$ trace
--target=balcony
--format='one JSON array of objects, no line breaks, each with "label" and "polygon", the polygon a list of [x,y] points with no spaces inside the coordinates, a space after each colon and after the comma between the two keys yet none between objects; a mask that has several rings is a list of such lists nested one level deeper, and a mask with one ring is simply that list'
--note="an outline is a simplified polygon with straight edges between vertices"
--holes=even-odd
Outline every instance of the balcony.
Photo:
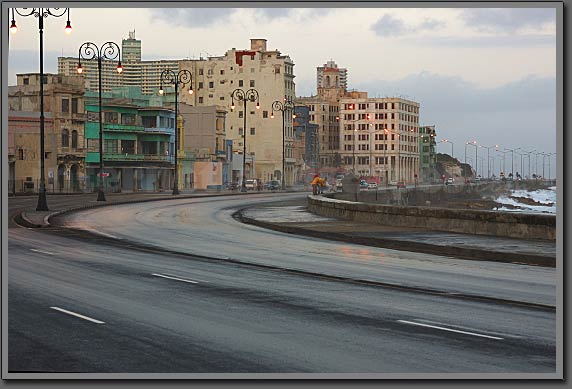
[{"label": "balcony", "polygon": [[104,123],[104,131],[109,131],[130,132],[144,132],[145,130],[143,126],[135,125],[114,124],[112,123]]},{"label": "balcony", "polygon": [[174,157],[167,155],[145,154],[122,154],[108,153],[104,153],[104,160],[111,161],[126,161],[133,162],[131,161],[154,162],[169,162],[174,163]]}]

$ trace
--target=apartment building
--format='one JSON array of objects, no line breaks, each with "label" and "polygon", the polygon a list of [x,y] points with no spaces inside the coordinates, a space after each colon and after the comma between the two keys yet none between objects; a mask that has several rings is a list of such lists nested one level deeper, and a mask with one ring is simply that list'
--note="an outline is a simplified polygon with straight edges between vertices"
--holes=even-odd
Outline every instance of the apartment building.
[{"label": "apartment building", "polygon": [[[230,49],[222,56],[211,57],[201,60],[186,60],[180,62],[181,69],[188,69],[193,76],[194,93],[190,95],[186,89],[179,90],[179,100],[193,106],[208,106],[219,105],[227,108],[226,123],[226,139],[233,141],[232,148],[237,160],[242,158],[244,139],[246,135],[246,178],[258,178],[266,182],[273,179],[282,179],[282,149],[283,133],[281,112],[275,112],[272,119],[272,102],[287,99],[295,100],[294,63],[290,57],[277,50],[268,50],[266,39],[251,39],[250,48],[245,50]],[[287,185],[292,185],[294,179],[293,130],[292,114],[286,111],[284,136],[286,169],[285,176]],[[237,88],[246,91],[254,88],[258,93],[259,110],[256,102],[248,102],[245,109],[243,102],[230,97]],[[234,164],[233,175],[243,177],[237,170],[239,164]],[[229,109],[234,99],[235,110]],[[244,124],[246,115],[246,129]]]},{"label": "apartment building", "polygon": [[422,182],[429,183],[434,183],[438,181],[440,175],[436,171],[436,134],[435,126],[419,126],[419,157],[420,175],[419,177]]},{"label": "apartment building", "polygon": [[348,92],[348,95],[340,100],[340,151],[343,163],[348,170],[353,170],[356,175],[361,175],[379,179],[380,183],[385,184],[394,183],[399,181],[410,182],[415,182],[419,174],[419,103],[398,97],[380,98],[367,98],[367,92]]},{"label": "apartment building", "polygon": [[[85,148],[84,125],[86,118],[84,110],[84,83],[80,76],[65,76],[53,74],[44,74],[44,146],[45,156],[44,160],[46,185],[47,192],[79,191],[84,188],[85,160],[86,152]],[[41,157],[40,150],[40,75],[36,73],[17,74],[17,85],[8,87],[8,134],[10,170],[10,179],[13,180],[12,191],[37,191],[39,186]]]},{"label": "apartment building", "polygon": [[[128,39],[123,39],[120,55],[116,60],[102,60],[102,76],[101,81],[102,87],[102,91],[109,92],[116,88],[126,86],[132,86],[141,87],[143,94],[148,95],[156,93],[159,88],[161,81],[160,76],[163,70],[169,69],[176,73],[179,71],[179,60],[155,60],[145,61],[141,60],[141,41],[135,38],[135,31],[130,31]],[[85,80],[85,89],[89,91],[99,91],[99,82],[98,63],[97,59],[89,60],[85,59],[81,59],[81,63],[84,70],[82,74]],[[58,57],[58,74],[65,75],[72,75],[77,74],[78,57]],[[119,75],[116,70],[119,58],[122,62],[123,72]]]}]

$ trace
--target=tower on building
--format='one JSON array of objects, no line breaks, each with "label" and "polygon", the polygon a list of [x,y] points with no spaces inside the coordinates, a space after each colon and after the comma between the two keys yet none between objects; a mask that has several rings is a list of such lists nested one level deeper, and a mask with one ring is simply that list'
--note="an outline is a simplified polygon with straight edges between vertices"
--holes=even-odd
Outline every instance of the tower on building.
[{"label": "tower on building", "polygon": [[335,61],[331,60],[327,62],[327,63],[320,67],[317,67],[317,88],[337,88],[345,90],[347,89],[347,68],[339,68]]},{"label": "tower on building", "polygon": [[124,62],[141,62],[141,40],[135,39],[135,30],[133,31],[129,31],[129,35],[128,39],[122,39],[122,58]]}]

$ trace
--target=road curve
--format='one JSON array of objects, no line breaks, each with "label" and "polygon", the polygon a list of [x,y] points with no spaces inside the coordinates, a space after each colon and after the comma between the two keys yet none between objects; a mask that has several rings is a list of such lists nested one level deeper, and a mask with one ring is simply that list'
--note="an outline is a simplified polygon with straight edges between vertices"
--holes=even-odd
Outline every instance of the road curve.
[{"label": "road curve", "polygon": [[273,197],[261,195],[185,199],[123,205],[87,210],[67,215],[57,221],[67,227],[86,230],[109,237],[161,247],[184,253],[270,266],[407,287],[441,291],[452,294],[463,294],[554,306],[556,298],[556,269],[482,261],[470,261],[440,256],[356,245],[290,235],[240,223],[231,217],[236,210],[264,202],[286,201],[304,196],[299,194],[281,194]]}]

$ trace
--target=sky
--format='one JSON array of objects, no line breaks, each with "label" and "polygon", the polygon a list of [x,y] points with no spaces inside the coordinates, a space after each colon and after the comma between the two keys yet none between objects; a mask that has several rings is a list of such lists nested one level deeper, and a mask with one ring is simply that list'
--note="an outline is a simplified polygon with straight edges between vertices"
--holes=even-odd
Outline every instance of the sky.
[{"label": "sky", "polygon": [[[348,88],[368,92],[370,97],[402,96],[420,103],[420,125],[436,125],[438,141],[447,139],[453,142],[454,156],[463,161],[466,142],[476,140],[479,145],[551,153],[556,151],[556,9],[546,7],[542,8],[175,8],[71,8],[70,15],[73,31],[71,35],[64,34],[65,17],[45,19],[44,34],[45,72],[57,73],[57,56],[76,56],[80,45],[88,40],[98,44],[113,41],[119,44],[132,30],[142,42],[142,60],[163,59],[181,59],[223,55],[229,48],[250,49],[250,38],[267,38],[269,50],[277,50],[293,59],[297,96],[308,96],[316,93],[316,68],[331,60],[348,70]],[[10,86],[16,83],[15,73],[39,72],[38,55],[39,37],[37,19],[15,15],[19,33],[10,35],[8,73]],[[451,143],[438,143],[437,151],[451,153]],[[474,156],[474,147],[468,146],[467,155]],[[486,149],[479,149],[479,157],[486,155]],[[490,7],[492,3],[481,4]]]}]

